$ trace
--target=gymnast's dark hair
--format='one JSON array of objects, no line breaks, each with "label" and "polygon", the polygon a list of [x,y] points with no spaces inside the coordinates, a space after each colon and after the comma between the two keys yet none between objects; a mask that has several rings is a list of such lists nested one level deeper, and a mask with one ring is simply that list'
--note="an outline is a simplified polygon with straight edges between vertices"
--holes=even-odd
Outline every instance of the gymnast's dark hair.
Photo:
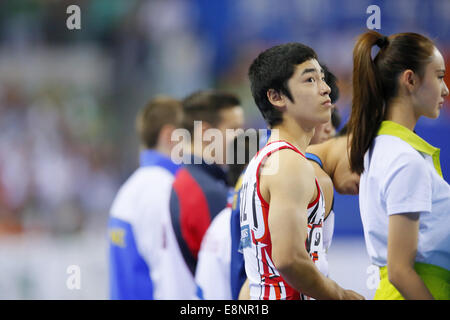
[{"label": "gymnast's dark hair", "polygon": [[251,90],[255,103],[269,126],[272,127],[282,122],[282,113],[271,104],[267,97],[267,93],[269,89],[273,89],[278,92],[286,96],[292,101],[293,99],[288,87],[287,83],[294,73],[296,66],[311,59],[317,59],[317,56],[313,49],[300,43],[288,43],[276,46],[266,50],[259,54],[257,58],[252,62],[248,73],[251,85]]}]

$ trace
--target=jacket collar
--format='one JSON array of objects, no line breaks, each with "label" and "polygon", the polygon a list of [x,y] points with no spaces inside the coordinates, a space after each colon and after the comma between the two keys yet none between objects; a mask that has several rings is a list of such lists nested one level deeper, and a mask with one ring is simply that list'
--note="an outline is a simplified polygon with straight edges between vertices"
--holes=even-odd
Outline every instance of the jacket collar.
[{"label": "jacket collar", "polygon": [[176,172],[180,167],[180,165],[178,165],[172,162],[170,158],[163,154],[157,151],[149,149],[146,149],[141,151],[140,156],[140,167],[157,166],[163,167],[169,171],[173,174],[177,173]]}]

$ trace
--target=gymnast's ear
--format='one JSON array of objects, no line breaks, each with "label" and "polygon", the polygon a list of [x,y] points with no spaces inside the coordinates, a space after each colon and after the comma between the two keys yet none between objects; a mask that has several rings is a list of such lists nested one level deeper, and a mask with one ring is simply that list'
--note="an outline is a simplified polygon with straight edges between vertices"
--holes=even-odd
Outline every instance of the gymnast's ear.
[{"label": "gymnast's ear", "polygon": [[286,106],[286,99],[287,97],[274,89],[268,89],[267,92],[267,98],[270,103],[277,109],[280,111],[283,111]]}]

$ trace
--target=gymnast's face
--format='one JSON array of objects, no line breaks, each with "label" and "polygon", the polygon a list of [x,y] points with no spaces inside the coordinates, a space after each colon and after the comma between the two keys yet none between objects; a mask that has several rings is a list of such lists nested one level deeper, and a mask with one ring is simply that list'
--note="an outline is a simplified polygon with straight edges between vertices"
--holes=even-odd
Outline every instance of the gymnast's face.
[{"label": "gymnast's face", "polygon": [[279,93],[272,89],[267,90],[267,96],[270,102],[282,112],[284,119],[289,118],[295,121],[303,127],[312,129],[318,125],[327,123],[331,117],[331,111],[332,105],[329,96],[331,90],[324,80],[324,73],[322,68],[316,59],[311,59],[295,66],[293,75],[289,79],[286,84],[291,96],[290,98],[284,94]]}]

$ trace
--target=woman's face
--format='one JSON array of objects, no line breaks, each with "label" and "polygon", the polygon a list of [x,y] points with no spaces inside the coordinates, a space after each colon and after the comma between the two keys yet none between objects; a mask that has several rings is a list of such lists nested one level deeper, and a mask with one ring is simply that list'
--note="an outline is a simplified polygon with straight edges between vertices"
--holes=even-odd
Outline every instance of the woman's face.
[{"label": "woman's face", "polygon": [[420,85],[415,93],[415,104],[414,108],[416,113],[417,118],[424,116],[430,118],[437,118],[439,115],[444,103],[444,98],[450,93],[444,81],[445,69],[445,65],[444,60],[439,50],[435,48],[431,62],[427,64],[423,77],[420,81]]}]

